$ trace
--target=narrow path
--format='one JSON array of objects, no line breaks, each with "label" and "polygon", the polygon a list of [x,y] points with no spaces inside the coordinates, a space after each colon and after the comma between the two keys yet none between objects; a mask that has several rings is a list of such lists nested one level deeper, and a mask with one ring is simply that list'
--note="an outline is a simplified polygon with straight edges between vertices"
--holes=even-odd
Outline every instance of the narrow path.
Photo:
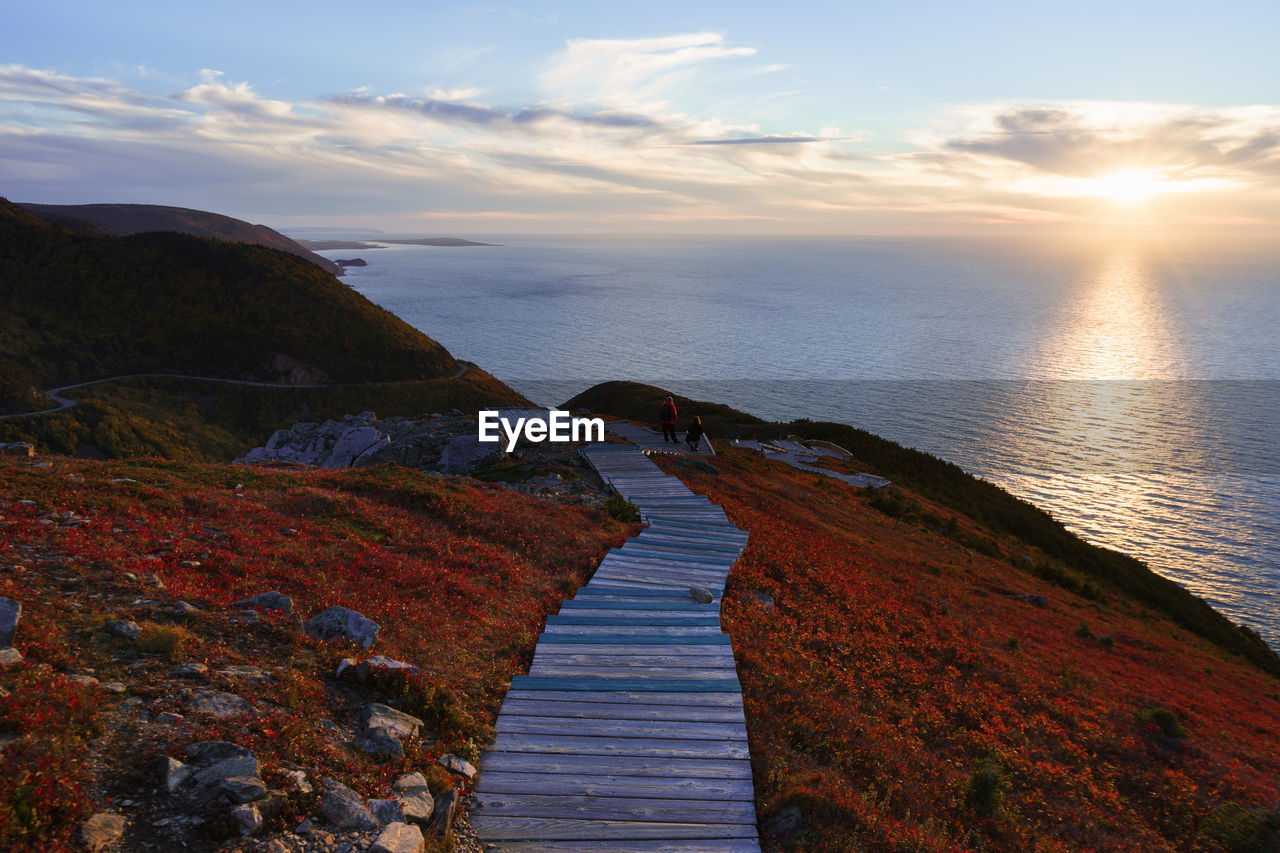
[{"label": "narrow path", "polygon": [[[298,384],[275,383],[167,373],[136,373],[77,383],[46,390],[42,393],[59,405],[52,408],[31,412],[4,415],[0,415],[0,420],[5,419],[51,415],[78,405],[78,401],[60,395],[64,392],[94,385],[114,382],[132,378],[166,378],[213,382],[247,386],[293,389],[352,387],[381,383],[354,383]],[[458,361],[459,368],[452,378],[462,378],[474,365],[469,362]]]},{"label": "narrow path", "polygon": [[[648,527],[605,557],[589,583],[548,620],[528,676],[515,677],[497,719],[497,739],[484,756],[471,821],[486,849],[548,853],[607,850],[611,853],[756,853],[760,851],[742,699],[729,637],[719,630],[720,601],[729,570],[747,543],[747,534],[728,521],[722,509],[663,472],[635,445],[594,444],[582,453],[607,483],[639,507]],[[713,601],[701,604],[689,593],[694,586],[709,591]]]}]

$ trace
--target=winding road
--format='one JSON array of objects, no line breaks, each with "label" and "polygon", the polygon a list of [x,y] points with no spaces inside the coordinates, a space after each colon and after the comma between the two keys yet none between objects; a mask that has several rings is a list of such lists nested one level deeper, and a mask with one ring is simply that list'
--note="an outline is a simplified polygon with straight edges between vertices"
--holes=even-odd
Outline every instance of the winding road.
[{"label": "winding road", "polygon": [[[294,389],[352,387],[379,383],[286,384],[167,373],[139,373],[123,375],[62,386],[44,391],[45,395],[59,405],[55,407],[38,411],[4,415],[0,415],[0,420],[51,415],[71,408],[78,405],[78,401],[62,396],[63,392],[94,385],[134,378],[166,378],[213,382],[246,386]],[[457,360],[460,369],[450,378],[461,378],[475,366],[472,362]]]}]

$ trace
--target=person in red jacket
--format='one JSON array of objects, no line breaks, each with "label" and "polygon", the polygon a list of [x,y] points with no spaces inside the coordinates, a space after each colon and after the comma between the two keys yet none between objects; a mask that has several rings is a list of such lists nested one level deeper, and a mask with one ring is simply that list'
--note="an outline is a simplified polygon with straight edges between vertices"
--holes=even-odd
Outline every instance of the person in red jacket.
[{"label": "person in red jacket", "polygon": [[663,404],[661,405],[659,414],[662,427],[664,442],[678,443],[677,432],[676,434],[677,412],[672,396],[668,396]]}]

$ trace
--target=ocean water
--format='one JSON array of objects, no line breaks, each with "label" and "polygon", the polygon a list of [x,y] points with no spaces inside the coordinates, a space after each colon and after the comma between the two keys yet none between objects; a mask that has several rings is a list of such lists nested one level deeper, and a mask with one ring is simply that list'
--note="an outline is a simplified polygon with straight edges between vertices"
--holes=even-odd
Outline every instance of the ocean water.
[{"label": "ocean water", "polygon": [[1280,351],[1280,250],[1246,245],[1198,247],[1128,241],[1020,244],[975,240],[741,238],[504,238],[494,247],[392,247],[358,252],[370,265],[348,271],[350,286],[541,403],[556,404],[600,380],[635,378],[774,419],[808,418],[843,421],[947,459],[1045,508],[1089,540],[1138,556],[1280,647]]}]

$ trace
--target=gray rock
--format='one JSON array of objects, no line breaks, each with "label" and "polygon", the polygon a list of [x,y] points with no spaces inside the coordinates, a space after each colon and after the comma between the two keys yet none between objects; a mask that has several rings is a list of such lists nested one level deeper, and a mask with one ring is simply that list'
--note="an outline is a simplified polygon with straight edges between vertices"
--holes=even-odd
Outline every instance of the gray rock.
[{"label": "gray rock", "polygon": [[367,802],[371,812],[377,821],[383,826],[395,823],[403,823],[405,819],[398,801],[390,799],[372,799]]},{"label": "gray rock", "polygon": [[158,712],[152,718],[153,722],[164,725],[175,725],[182,722],[185,718],[183,715],[171,712]]},{"label": "gray rock", "polygon": [[6,647],[12,645],[21,616],[22,606],[20,602],[6,597],[0,597],[0,647]]},{"label": "gray rock", "polygon": [[127,620],[113,620],[108,622],[106,627],[110,633],[116,636],[132,640],[140,639],[141,634],[141,630],[135,621]]},{"label": "gray rock", "polygon": [[19,664],[23,661],[23,655],[17,649],[10,647],[0,648],[0,666],[5,668]]},{"label": "gray rock", "polygon": [[196,772],[192,777],[194,784],[202,787],[221,786],[225,780],[235,777],[259,777],[259,765],[255,757],[249,756],[225,758]]},{"label": "gray rock", "polygon": [[403,823],[392,823],[384,828],[368,849],[368,853],[423,853],[425,846],[425,840],[420,829],[416,826]]},{"label": "gray rock", "polygon": [[88,675],[78,674],[66,675],[67,680],[80,686],[87,687],[94,687],[98,686],[99,682],[96,678]]},{"label": "gray rock", "polygon": [[428,788],[428,783],[424,776],[418,772],[414,772],[400,777],[392,786],[393,790],[403,790],[411,788]]},{"label": "gray rock", "polygon": [[284,775],[286,778],[290,779],[296,789],[301,793],[306,794],[311,793],[314,789],[308,780],[305,772],[301,770],[285,771]]},{"label": "gray rock", "polygon": [[399,791],[398,798],[403,814],[408,821],[424,825],[430,821],[434,809],[435,799],[426,786],[406,788]]},{"label": "gray rock", "polygon": [[382,727],[373,727],[367,729],[359,734],[356,739],[356,745],[366,754],[388,756],[394,759],[402,758],[404,754],[403,746],[395,735],[390,729]]},{"label": "gray rock", "polygon": [[257,608],[282,611],[286,615],[292,612],[293,600],[288,596],[276,591],[267,591],[236,602],[232,606],[247,608]]},{"label": "gray rock", "polygon": [[256,805],[249,803],[244,803],[231,809],[230,815],[232,820],[243,838],[254,835],[262,829],[263,823],[263,818]]},{"label": "gray rock", "polygon": [[198,607],[185,601],[179,601],[173,606],[172,611],[174,615],[183,618],[190,618],[200,615],[203,611]]},{"label": "gray rock", "polygon": [[99,689],[104,692],[116,695],[122,695],[127,692],[127,688],[125,684],[119,681],[98,683]]},{"label": "gray rock", "polygon": [[339,828],[365,830],[378,828],[378,824],[360,796],[345,785],[333,784],[326,793],[319,804],[320,812],[327,822]]},{"label": "gray rock", "polygon": [[225,741],[203,741],[189,744],[184,751],[187,756],[198,765],[207,766],[231,758],[253,757],[253,753],[248,749],[240,745]]},{"label": "gray rock", "polygon": [[220,784],[221,791],[234,803],[248,803],[263,799],[267,794],[266,784],[256,776],[239,775],[225,777]]},{"label": "gray rock", "polygon": [[775,609],[775,601],[772,596],[758,590],[747,590],[746,597],[767,611],[771,611]]},{"label": "gray rock", "polygon": [[261,621],[261,617],[258,611],[253,609],[247,609],[235,614],[231,617],[231,621],[235,624],[245,625],[256,624]]},{"label": "gray rock", "polygon": [[335,605],[327,609],[304,624],[305,633],[323,640],[345,639],[367,649],[376,643],[379,630],[379,626],[356,611]]},{"label": "gray rock", "polygon": [[360,426],[343,431],[336,439],[327,457],[319,464],[324,468],[333,469],[350,467],[361,457],[375,452],[391,444],[390,437],[373,426]]},{"label": "gray rock", "polygon": [[113,845],[123,836],[126,826],[126,819],[121,815],[105,812],[100,812],[90,817],[81,827],[81,835],[84,845],[91,851],[105,850]]},{"label": "gray rock", "polygon": [[362,723],[367,730],[380,727],[388,729],[395,735],[402,738],[415,736],[423,723],[421,719],[379,703],[369,703],[362,711]]},{"label": "gray rock", "polygon": [[476,434],[465,434],[450,439],[444,448],[438,464],[439,470],[448,474],[460,474],[468,472],[481,463],[496,458],[499,454],[502,443],[480,442]]},{"label": "gray rock", "polygon": [[195,678],[200,677],[206,674],[208,670],[208,665],[198,662],[189,662],[180,665],[174,669],[174,675],[178,677],[189,678]]},{"label": "gray rock", "polygon": [[229,679],[258,682],[264,682],[270,679],[269,675],[261,669],[255,666],[247,665],[234,665],[216,671],[218,674]]},{"label": "gray rock", "polygon": [[357,665],[356,659],[349,657],[344,657],[339,663],[336,669],[335,677],[339,678],[349,669]]},{"label": "gray rock", "polygon": [[438,760],[438,764],[448,770],[469,780],[473,779],[477,772],[477,770],[474,765],[458,756],[449,754],[443,756]]},{"label": "gray rock", "polygon": [[355,671],[357,677],[365,677],[372,672],[403,672],[413,674],[417,674],[421,672],[419,668],[411,664],[381,655],[376,655],[359,664]]},{"label": "gray rock", "polygon": [[714,600],[714,596],[708,589],[700,587],[692,587],[689,592],[692,598],[699,603],[710,603]]},{"label": "gray rock", "polygon": [[187,701],[186,705],[188,712],[208,714],[221,719],[231,718],[252,713],[253,709],[251,704],[245,699],[237,695],[215,690],[202,690],[194,693]]},{"label": "gray rock", "polygon": [[172,793],[176,790],[188,779],[192,776],[196,768],[192,767],[167,756],[161,756],[151,763],[151,771],[158,784],[168,793]]}]

